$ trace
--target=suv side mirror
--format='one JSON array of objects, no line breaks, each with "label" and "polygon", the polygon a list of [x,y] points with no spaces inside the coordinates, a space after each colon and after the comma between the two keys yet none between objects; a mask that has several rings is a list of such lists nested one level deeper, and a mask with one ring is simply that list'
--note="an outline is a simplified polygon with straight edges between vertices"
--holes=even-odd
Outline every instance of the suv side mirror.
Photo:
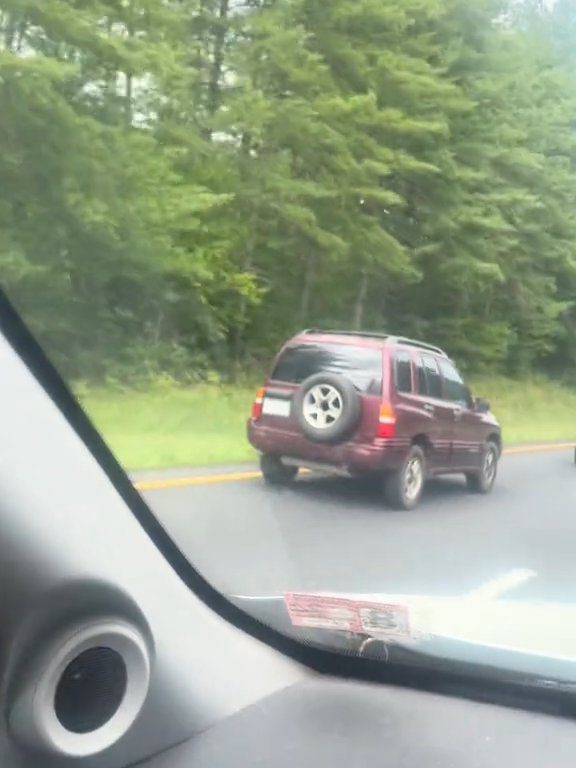
[{"label": "suv side mirror", "polygon": [[483,414],[489,413],[490,409],[490,404],[487,400],[480,398],[475,398],[474,403],[476,412]]}]

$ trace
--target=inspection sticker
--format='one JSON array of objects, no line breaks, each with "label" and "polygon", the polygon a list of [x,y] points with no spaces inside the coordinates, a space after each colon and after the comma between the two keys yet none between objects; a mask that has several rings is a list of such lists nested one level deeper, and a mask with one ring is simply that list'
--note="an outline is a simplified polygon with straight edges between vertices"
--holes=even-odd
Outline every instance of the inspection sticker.
[{"label": "inspection sticker", "polygon": [[361,632],[360,619],[356,603],[348,599],[318,595],[297,593],[286,593],[285,602],[292,624],[296,626],[312,628],[333,629],[354,632]]},{"label": "inspection sticker", "polygon": [[389,639],[411,639],[411,632],[408,609],[405,605],[370,602],[356,602],[359,618],[361,631],[372,636]]}]

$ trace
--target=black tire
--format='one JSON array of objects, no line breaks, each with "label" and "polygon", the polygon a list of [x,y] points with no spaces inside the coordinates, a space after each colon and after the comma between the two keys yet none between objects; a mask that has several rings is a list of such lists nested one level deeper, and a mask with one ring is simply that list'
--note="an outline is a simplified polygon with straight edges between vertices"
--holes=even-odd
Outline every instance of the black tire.
[{"label": "black tire", "polygon": [[[392,509],[403,510],[410,510],[415,508],[418,504],[422,495],[426,479],[426,459],[424,451],[417,445],[413,445],[410,450],[403,464],[401,469],[391,474],[386,477],[384,489],[386,502]],[[415,490],[411,490],[409,484],[409,473],[412,473],[415,463],[419,468],[420,481]]]},{"label": "black tire", "polygon": [[480,469],[474,472],[466,473],[466,480],[469,492],[486,495],[492,491],[497,476],[498,464],[500,452],[497,444],[493,441],[488,441],[485,446],[482,456],[482,464]]},{"label": "black tire", "polygon": [[[361,397],[351,381],[342,376],[327,373],[312,376],[304,381],[294,396],[292,412],[302,433],[310,440],[315,443],[334,444],[342,442],[350,436],[359,424],[361,413]],[[310,403],[310,397],[313,393],[324,386],[326,392],[335,391],[338,396],[337,400],[339,411],[338,417],[330,424],[316,427],[306,416],[306,409]]]},{"label": "black tire", "polygon": [[260,459],[260,468],[264,479],[268,484],[276,486],[286,486],[292,483],[298,473],[298,467],[290,466],[283,464],[280,458],[269,454],[263,454]]}]

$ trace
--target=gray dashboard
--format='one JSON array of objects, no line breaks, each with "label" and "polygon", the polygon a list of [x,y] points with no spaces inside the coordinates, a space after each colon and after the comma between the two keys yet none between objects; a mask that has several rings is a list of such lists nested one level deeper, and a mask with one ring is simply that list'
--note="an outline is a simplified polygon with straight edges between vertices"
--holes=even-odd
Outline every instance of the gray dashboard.
[{"label": "gray dashboard", "polygon": [[529,712],[401,688],[328,679],[319,679],[295,685],[256,703],[171,751],[143,764],[148,768],[293,768],[347,768],[375,766],[386,768],[508,768],[518,764],[526,768],[572,768],[576,754],[576,724],[572,721],[540,713]]}]

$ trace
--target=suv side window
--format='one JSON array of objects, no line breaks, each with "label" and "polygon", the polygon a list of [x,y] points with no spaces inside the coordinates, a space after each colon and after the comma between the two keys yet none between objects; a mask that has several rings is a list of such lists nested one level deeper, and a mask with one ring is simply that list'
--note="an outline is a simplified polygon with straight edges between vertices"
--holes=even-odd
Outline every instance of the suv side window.
[{"label": "suv side window", "polygon": [[422,357],[418,355],[415,359],[415,365],[418,393],[422,396],[427,396],[429,393],[428,386],[424,364]]},{"label": "suv side window", "polygon": [[435,357],[427,355],[423,355],[422,357],[424,365],[427,383],[428,395],[433,398],[442,399],[442,382],[438,364]]},{"label": "suv side window", "polygon": [[408,352],[402,351],[397,351],[394,356],[394,367],[396,390],[400,393],[412,393],[413,389],[412,384],[412,375],[411,356]]},{"label": "suv side window", "polygon": [[446,360],[440,360],[440,368],[444,381],[444,395],[445,399],[454,402],[467,406],[470,399],[469,392],[463,381],[459,373],[453,364]]}]

